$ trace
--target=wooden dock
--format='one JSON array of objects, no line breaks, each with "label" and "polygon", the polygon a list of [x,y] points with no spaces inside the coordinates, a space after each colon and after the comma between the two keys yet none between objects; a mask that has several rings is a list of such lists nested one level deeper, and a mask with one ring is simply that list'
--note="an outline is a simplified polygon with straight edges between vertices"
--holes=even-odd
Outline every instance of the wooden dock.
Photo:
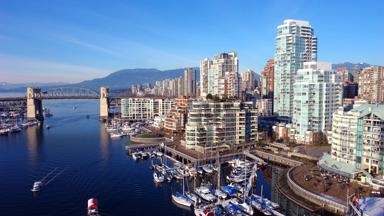
[{"label": "wooden dock", "polygon": [[159,144],[132,144],[125,147],[128,154],[132,154],[132,152],[140,151],[144,151],[161,150],[166,155],[170,158],[172,158],[184,164],[199,165],[210,163],[216,163],[219,158],[221,164],[236,157],[241,157],[243,156],[254,161],[262,164],[266,161],[280,164],[291,167],[298,166],[302,164],[302,162],[278,155],[258,150],[248,151],[250,150],[228,152],[216,155],[204,156],[197,157],[196,155],[190,154],[186,154],[189,152],[183,152],[177,149],[173,146],[157,143]]}]

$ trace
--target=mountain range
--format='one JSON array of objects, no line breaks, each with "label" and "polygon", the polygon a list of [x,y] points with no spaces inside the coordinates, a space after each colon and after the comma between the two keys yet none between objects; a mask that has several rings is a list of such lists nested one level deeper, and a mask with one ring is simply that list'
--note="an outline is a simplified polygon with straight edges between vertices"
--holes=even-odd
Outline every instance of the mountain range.
[{"label": "mountain range", "polygon": [[[107,86],[111,89],[125,89],[130,88],[132,84],[140,84],[147,83],[154,84],[157,80],[172,79],[178,77],[183,76],[184,72],[183,68],[178,69],[166,70],[161,71],[161,70],[150,68],[139,68],[135,69],[126,69],[117,71],[110,74],[104,77],[88,80],[73,84],[63,83],[25,83],[15,84],[3,82],[0,82],[0,92],[24,92],[26,87],[39,87],[43,89],[50,87],[82,87],[94,89],[98,89],[102,86]],[[195,67],[197,76],[196,79],[199,80],[199,68]]]},{"label": "mountain range", "polygon": [[[138,68],[134,69],[125,69],[114,72],[104,77],[88,80],[73,84],[64,83],[60,82],[48,83],[25,83],[15,84],[3,82],[0,82],[0,92],[24,92],[26,87],[39,87],[43,89],[50,87],[84,87],[93,89],[97,89],[101,86],[107,86],[111,89],[126,89],[130,88],[132,84],[140,84],[147,83],[154,84],[157,80],[172,79],[178,77],[183,76],[184,70],[183,68],[168,70],[161,70],[150,68]],[[334,64],[332,66],[333,70],[340,67],[346,67],[350,71],[355,68],[360,69],[370,66],[370,64],[364,63],[356,63],[344,62],[346,63]],[[199,68],[195,67],[197,74],[196,80],[199,80]],[[256,78],[258,79],[260,75],[256,72]]]},{"label": "mountain range", "polygon": [[[140,84],[147,83],[154,84],[157,80],[172,79],[178,77],[183,76],[184,69],[180,69],[166,70],[162,71],[157,69],[145,69],[142,68],[138,69],[126,69],[117,71],[108,75],[108,76],[91,80],[84,81],[73,85],[74,86],[91,88],[96,89],[102,86],[107,86],[111,89],[125,89],[130,88],[132,84]],[[198,69],[196,67],[197,71],[198,73]]]},{"label": "mountain range", "polygon": [[336,69],[338,68],[345,67],[349,72],[353,72],[351,71],[358,69],[356,70],[361,70],[372,65],[368,64],[369,63],[356,63],[346,62],[344,63],[334,64],[332,65],[332,69]]}]

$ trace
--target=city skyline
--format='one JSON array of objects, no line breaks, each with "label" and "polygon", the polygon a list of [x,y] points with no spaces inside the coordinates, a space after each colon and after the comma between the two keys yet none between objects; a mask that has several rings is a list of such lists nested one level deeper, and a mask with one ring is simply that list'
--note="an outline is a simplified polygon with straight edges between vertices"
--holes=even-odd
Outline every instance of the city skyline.
[{"label": "city skyline", "polygon": [[[101,77],[120,69],[129,68],[149,68],[168,69],[198,66],[202,59],[221,52],[236,51],[239,57],[239,73],[244,72],[248,68],[260,74],[265,62],[274,56],[276,28],[285,19],[308,20],[314,28],[319,41],[319,61],[338,63],[347,61],[354,62],[364,62],[380,65],[382,57],[379,51],[383,49],[384,45],[379,36],[384,32],[379,26],[383,16],[380,12],[384,4],[378,1],[374,4],[354,5],[344,2],[328,4],[318,1],[309,3],[305,1],[285,2],[279,1],[257,2],[244,1],[242,4],[230,5],[221,4],[217,1],[188,3],[181,5],[173,4],[172,1],[148,4],[142,2],[118,3],[113,4],[65,2],[58,3],[44,2],[37,7],[32,2],[0,1],[0,26],[0,67],[1,81],[12,82],[34,82],[38,81],[51,82],[61,81],[74,82]],[[362,16],[355,15],[364,11],[370,11]],[[359,29],[370,29],[363,33]],[[341,11],[344,19],[339,19]],[[232,29],[223,32],[228,26]]]}]

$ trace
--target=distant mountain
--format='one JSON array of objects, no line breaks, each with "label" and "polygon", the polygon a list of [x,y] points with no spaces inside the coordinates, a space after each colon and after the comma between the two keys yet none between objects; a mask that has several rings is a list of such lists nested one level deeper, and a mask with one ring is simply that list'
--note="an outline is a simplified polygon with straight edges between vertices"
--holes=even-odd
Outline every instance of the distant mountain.
[{"label": "distant mountain", "polygon": [[[106,77],[89,80],[74,84],[72,86],[86,87],[96,89],[102,86],[107,86],[111,89],[125,89],[130,88],[132,84],[138,84],[149,83],[153,84],[157,81],[166,79],[170,79],[178,77],[183,76],[184,69],[180,69],[166,70],[162,71],[157,69],[147,69],[142,68],[138,69],[128,69],[120,70],[110,74]],[[197,80],[199,75],[199,71],[197,67]]]},{"label": "distant mountain", "polygon": [[[114,89],[126,89],[130,88],[132,84],[138,84],[149,83],[153,84],[157,81],[167,79],[172,79],[178,77],[183,76],[184,72],[184,68],[170,70],[166,70],[162,71],[157,69],[151,69],[139,68],[137,69],[126,69],[117,71],[110,74],[105,77],[80,82],[80,83],[71,84],[65,83],[29,83],[13,84],[4,82],[0,82],[0,92],[21,92],[25,91],[26,87],[39,87],[43,89],[45,88],[54,86],[59,87],[84,87],[88,88],[97,89],[102,86],[106,86],[113,90]],[[197,74],[196,80],[199,80],[199,68],[195,67]]]},{"label": "distant mountain", "polygon": [[348,71],[352,72],[355,69],[361,70],[365,68],[366,67],[372,66],[370,64],[366,63],[358,63],[344,62],[346,63],[342,63],[334,64],[333,63],[332,68],[335,69],[342,67],[345,67]]},{"label": "distant mountain", "polygon": [[42,83],[16,83],[0,82],[0,92],[23,92],[28,87],[35,87],[44,88],[58,86],[64,86],[69,85],[68,83],[60,82]]}]

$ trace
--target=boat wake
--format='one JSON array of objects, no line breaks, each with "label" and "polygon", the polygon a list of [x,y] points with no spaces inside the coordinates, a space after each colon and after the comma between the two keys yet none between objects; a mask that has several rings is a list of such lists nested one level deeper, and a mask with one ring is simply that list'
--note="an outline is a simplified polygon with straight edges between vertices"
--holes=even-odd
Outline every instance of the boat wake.
[{"label": "boat wake", "polygon": [[34,182],[33,187],[31,190],[31,191],[36,192],[40,191],[42,188],[42,187],[46,186],[55,180],[58,176],[62,174],[66,169],[60,169],[57,167],[56,167],[49,172],[43,177],[41,179]]}]

